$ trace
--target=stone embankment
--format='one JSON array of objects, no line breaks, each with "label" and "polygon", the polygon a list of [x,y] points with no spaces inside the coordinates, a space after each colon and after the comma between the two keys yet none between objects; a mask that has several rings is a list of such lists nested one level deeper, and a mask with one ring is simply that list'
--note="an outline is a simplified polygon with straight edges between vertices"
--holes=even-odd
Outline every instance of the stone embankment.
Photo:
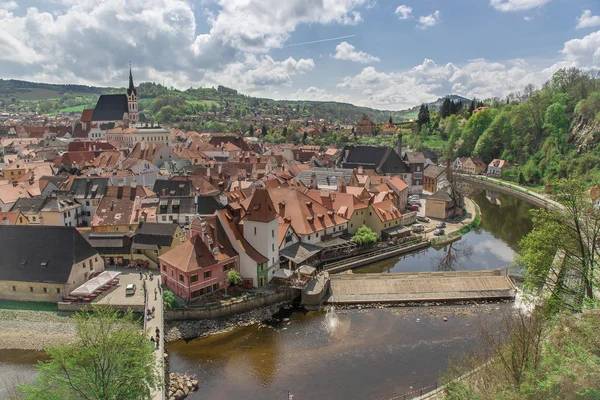
[{"label": "stone embankment", "polygon": [[70,313],[57,313],[44,311],[10,310],[0,309],[0,349],[42,350],[51,345],[62,344],[71,342],[75,340],[75,326]]},{"label": "stone embankment", "polygon": [[222,318],[209,320],[179,320],[168,322],[165,329],[165,342],[171,342],[181,340],[190,340],[190,339],[207,337],[215,334],[224,333],[240,327],[250,326],[272,318],[273,314],[277,313],[283,305],[287,304],[288,302],[281,303],[257,309],[244,313]]},{"label": "stone embankment", "polygon": [[190,376],[176,373],[170,373],[169,376],[168,393],[167,398],[170,400],[179,400],[184,399],[188,396],[190,392],[195,392],[198,388],[198,380],[197,380]]}]

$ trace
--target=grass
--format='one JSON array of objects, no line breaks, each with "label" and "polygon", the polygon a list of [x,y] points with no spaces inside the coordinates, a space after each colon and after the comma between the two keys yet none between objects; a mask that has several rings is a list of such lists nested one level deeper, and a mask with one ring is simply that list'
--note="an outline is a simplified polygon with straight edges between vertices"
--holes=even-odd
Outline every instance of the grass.
[{"label": "grass", "polygon": [[445,145],[446,142],[438,135],[431,135],[433,136],[428,136],[424,141],[423,143],[425,147],[434,150],[439,149],[443,149]]},{"label": "grass", "polygon": [[48,302],[19,301],[5,300],[0,300],[0,309],[17,310],[42,311],[48,311],[53,312],[58,311],[57,304]]},{"label": "grass", "polygon": [[188,104],[199,105],[211,107],[214,105],[218,107],[219,105],[219,103],[215,101],[209,100],[186,100]]}]

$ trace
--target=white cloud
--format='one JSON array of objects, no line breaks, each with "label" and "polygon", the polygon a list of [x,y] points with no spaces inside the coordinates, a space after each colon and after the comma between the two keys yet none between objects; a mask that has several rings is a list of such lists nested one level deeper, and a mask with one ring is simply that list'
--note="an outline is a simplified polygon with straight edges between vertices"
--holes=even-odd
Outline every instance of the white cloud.
[{"label": "white cloud", "polygon": [[[125,8],[122,0],[53,0],[61,6],[50,14],[32,6],[23,14],[17,15],[8,8],[0,8],[0,76],[40,81],[111,85],[123,85],[126,80],[127,61],[132,60],[136,81],[150,79],[183,88],[204,83],[219,70],[237,68],[239,74],[230,76],[229,86],[247,87],[249,83],[273,85],[277,82],[288,86],[293,75],[314,68],[313,60],[299,59],[296,66],[289,60],[279,61],[259,56],[282,46],[300,24],[356,24],[363,20],[357,8],[364,6],[367,0],[327,0],[312,2],[301,0],[201,0],[199,7],[211,6],[210,11],[198,9],[208,24],[208,29],[200,32],[194,11],[194,0],[128,0]],[[46,4],[44,0],[33,0],[33,6]],[[264,77],[265,70],[273,72],[273,77]],[[248,57],[249,53],[258,57]]]},{"label": "white cloud", "polygon": [[524,19],[524,21],[529,22],[535,19],[534,18],[534,17],[529,16],[525,16]]},{"label": "white cloud", "polygon": [[424,30],[435,25],[439,23],[440,21],[441,14],[439,10],[436,10],[435,12],[426,16],[422,16],[418,18],[419,25],[418,23],[417,27]]},{"label": "white cloud", "polygon": [[4,2],[0,2],[0,11],[3,10],[13,10],[18,8],[19,7],[17,3],[14,1],[6,1]]},{"label": "white cloud", "polygon": [[566,62],[573,66],[582,67],[598,67],[600,64],[600,31],[596,31],[580,39],[573,39],[566,42],[561,52],[566,58]]},{"label": "white cloud", "polygon": [[292,93],[291,99],[298,100],[329,101],[348,101],[348,95],[333,95],[329,93],[324,89],[312,86],[304,90],[298,89],[293,95]]},{"label": "white cloud", "polygon": [[490,62],[483,59],[475,59],[460,67],[450,63],[443,65],[436,64],[433,60],[425,59],[423,63],[403,72],[379,72],[373,67],[366,67],[358,75],[345,77],[337,86],[339,89],[357,91],[361,97],[356,96],[358,103],[377,107],[401,109],[411,107],[419,103],[432,101],[445,94],[456,93],[468,97],[487,98],[497,96],[502,97],[511,92],[521,90],[529,83],[539,85],[552,76],[552,71],[542,71],[522,60],[514,60],[504,63]]},{"label": "white cloud", "polygon": [[352,61],[362,63],[376,62],[380,61],[380,59],[365,52],[356,50],[354,46],[346,42],[342,42],[336,46],[336,53],[332,56],[337,59]]},{"label": "white cloud", "polygon": [[585,10],[581,16],[577,19],[578,23],[576,27],[578,29],[593,27],[600,25],[600,16],[594,15],[593,16],[591,10]]},{"label": "white cloud", "polygon": [[490,0],[490,5],[497,10],[503,12],[509,12],[529,10],[538,7],[540,7],[548,3],[553,0]]},{"label": "white cloud", "polygon": [[405,5],[401,5],[396,8],[395,13],[398,17],[399,19],[404,20],[411,18],[411,14],[413,10],[412,7],[410,7]]}]

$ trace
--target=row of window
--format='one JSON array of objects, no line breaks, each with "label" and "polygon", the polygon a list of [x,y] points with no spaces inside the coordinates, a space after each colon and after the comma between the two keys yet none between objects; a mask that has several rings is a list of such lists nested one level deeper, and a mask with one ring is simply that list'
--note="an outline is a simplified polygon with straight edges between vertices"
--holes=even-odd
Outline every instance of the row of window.
[{"label": "row of window", "polygon": [[[48,288],[44,287],[43,288],[43,293],[49,293]],[[12,291],[14,292],[18,291],[17,290],[16,286],[12,286]],[[29,292],[34,292],[34,287],[29,287]],[[60,294],[60,288],[57,288],[55,289],[57,294]]]},{"label": "row of window", "polygon": [[218,283],[217,285],[216,283],[211,286],[210,286],[197,290],[191,292],[191,299],[196,298],[201,296],[218,290]]}]

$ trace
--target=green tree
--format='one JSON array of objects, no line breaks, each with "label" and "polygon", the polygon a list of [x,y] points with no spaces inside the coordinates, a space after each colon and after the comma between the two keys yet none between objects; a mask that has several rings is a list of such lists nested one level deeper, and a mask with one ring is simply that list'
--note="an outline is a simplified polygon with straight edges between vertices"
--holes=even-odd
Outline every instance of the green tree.
[{"label": "green tree", "polygon": [[[597,271],[597,260],[600,253],[600,212],[584,189],[582,176],[557,181],[553,185],[554,198],[563,206],[531,211],[534,224],[533,230],[520,242],[521,252],[518,260],[527,270],[526,284],[532,289],[538,289],[543,287],[551,293],[551,306],[555,311],[562,308],[579,309],[584,299],[593,301],[595,296],[594,291],[598,288]],[[562,257],[555,262],[555,255]]]},{"label": "green tree", "polygon": [[458,156],[471,156],[480,137],[493,121],[495,116],[499,111],[495,109],[488,109],[477,113],[470,118],[466,124],[462,132],[458,144]]},{"label": "green tree", "polygon": [[420,127],[430,122],[430,113],[427,105],[426,104],[422,104],[419,111],[417,121]]},{"label": "green tree", "polygon": [[267,134],[268,133],[267,130],[266,126],[263,125],[261,129],[261,136],[265,137]]},{"label": "green tree", "polygon": [[227,282],[232,286],[236,286],[242,284],[243,280],[239,272],[235,270],[231,270],[227,272],[226,277]]},{"label": "green tree", "polygon": [[38,364],[38,376],[34,384],[20,387],[27,399],[76,400],[83,399],[96,400],[151,399],[151,390],[161,385],[155,358],[153,354],[154,346],[145,336],[139,333],[139,322],[135,320],[132,313],[128,312],[121,317],[117,311],[107,308],[94,308],[93,313],[80,312],[74,316],[77,339],[74,343],[60,346],[51,346],[46,350],[49,360]]},{"label": "green tree", "polygon": [[367,226],[363,225],[363,226],[359,228],[355,234],[352,239],[353,242],[359,245],[366,245],[374,243],[378,241],[378,235]]},{"label": "green tree", "polygon": [[176,298],[173,292],[169,290],[164,290],[163,293],[163,302],[165,306],[167,309],[171,309],[175,307],[176,303]]}]

